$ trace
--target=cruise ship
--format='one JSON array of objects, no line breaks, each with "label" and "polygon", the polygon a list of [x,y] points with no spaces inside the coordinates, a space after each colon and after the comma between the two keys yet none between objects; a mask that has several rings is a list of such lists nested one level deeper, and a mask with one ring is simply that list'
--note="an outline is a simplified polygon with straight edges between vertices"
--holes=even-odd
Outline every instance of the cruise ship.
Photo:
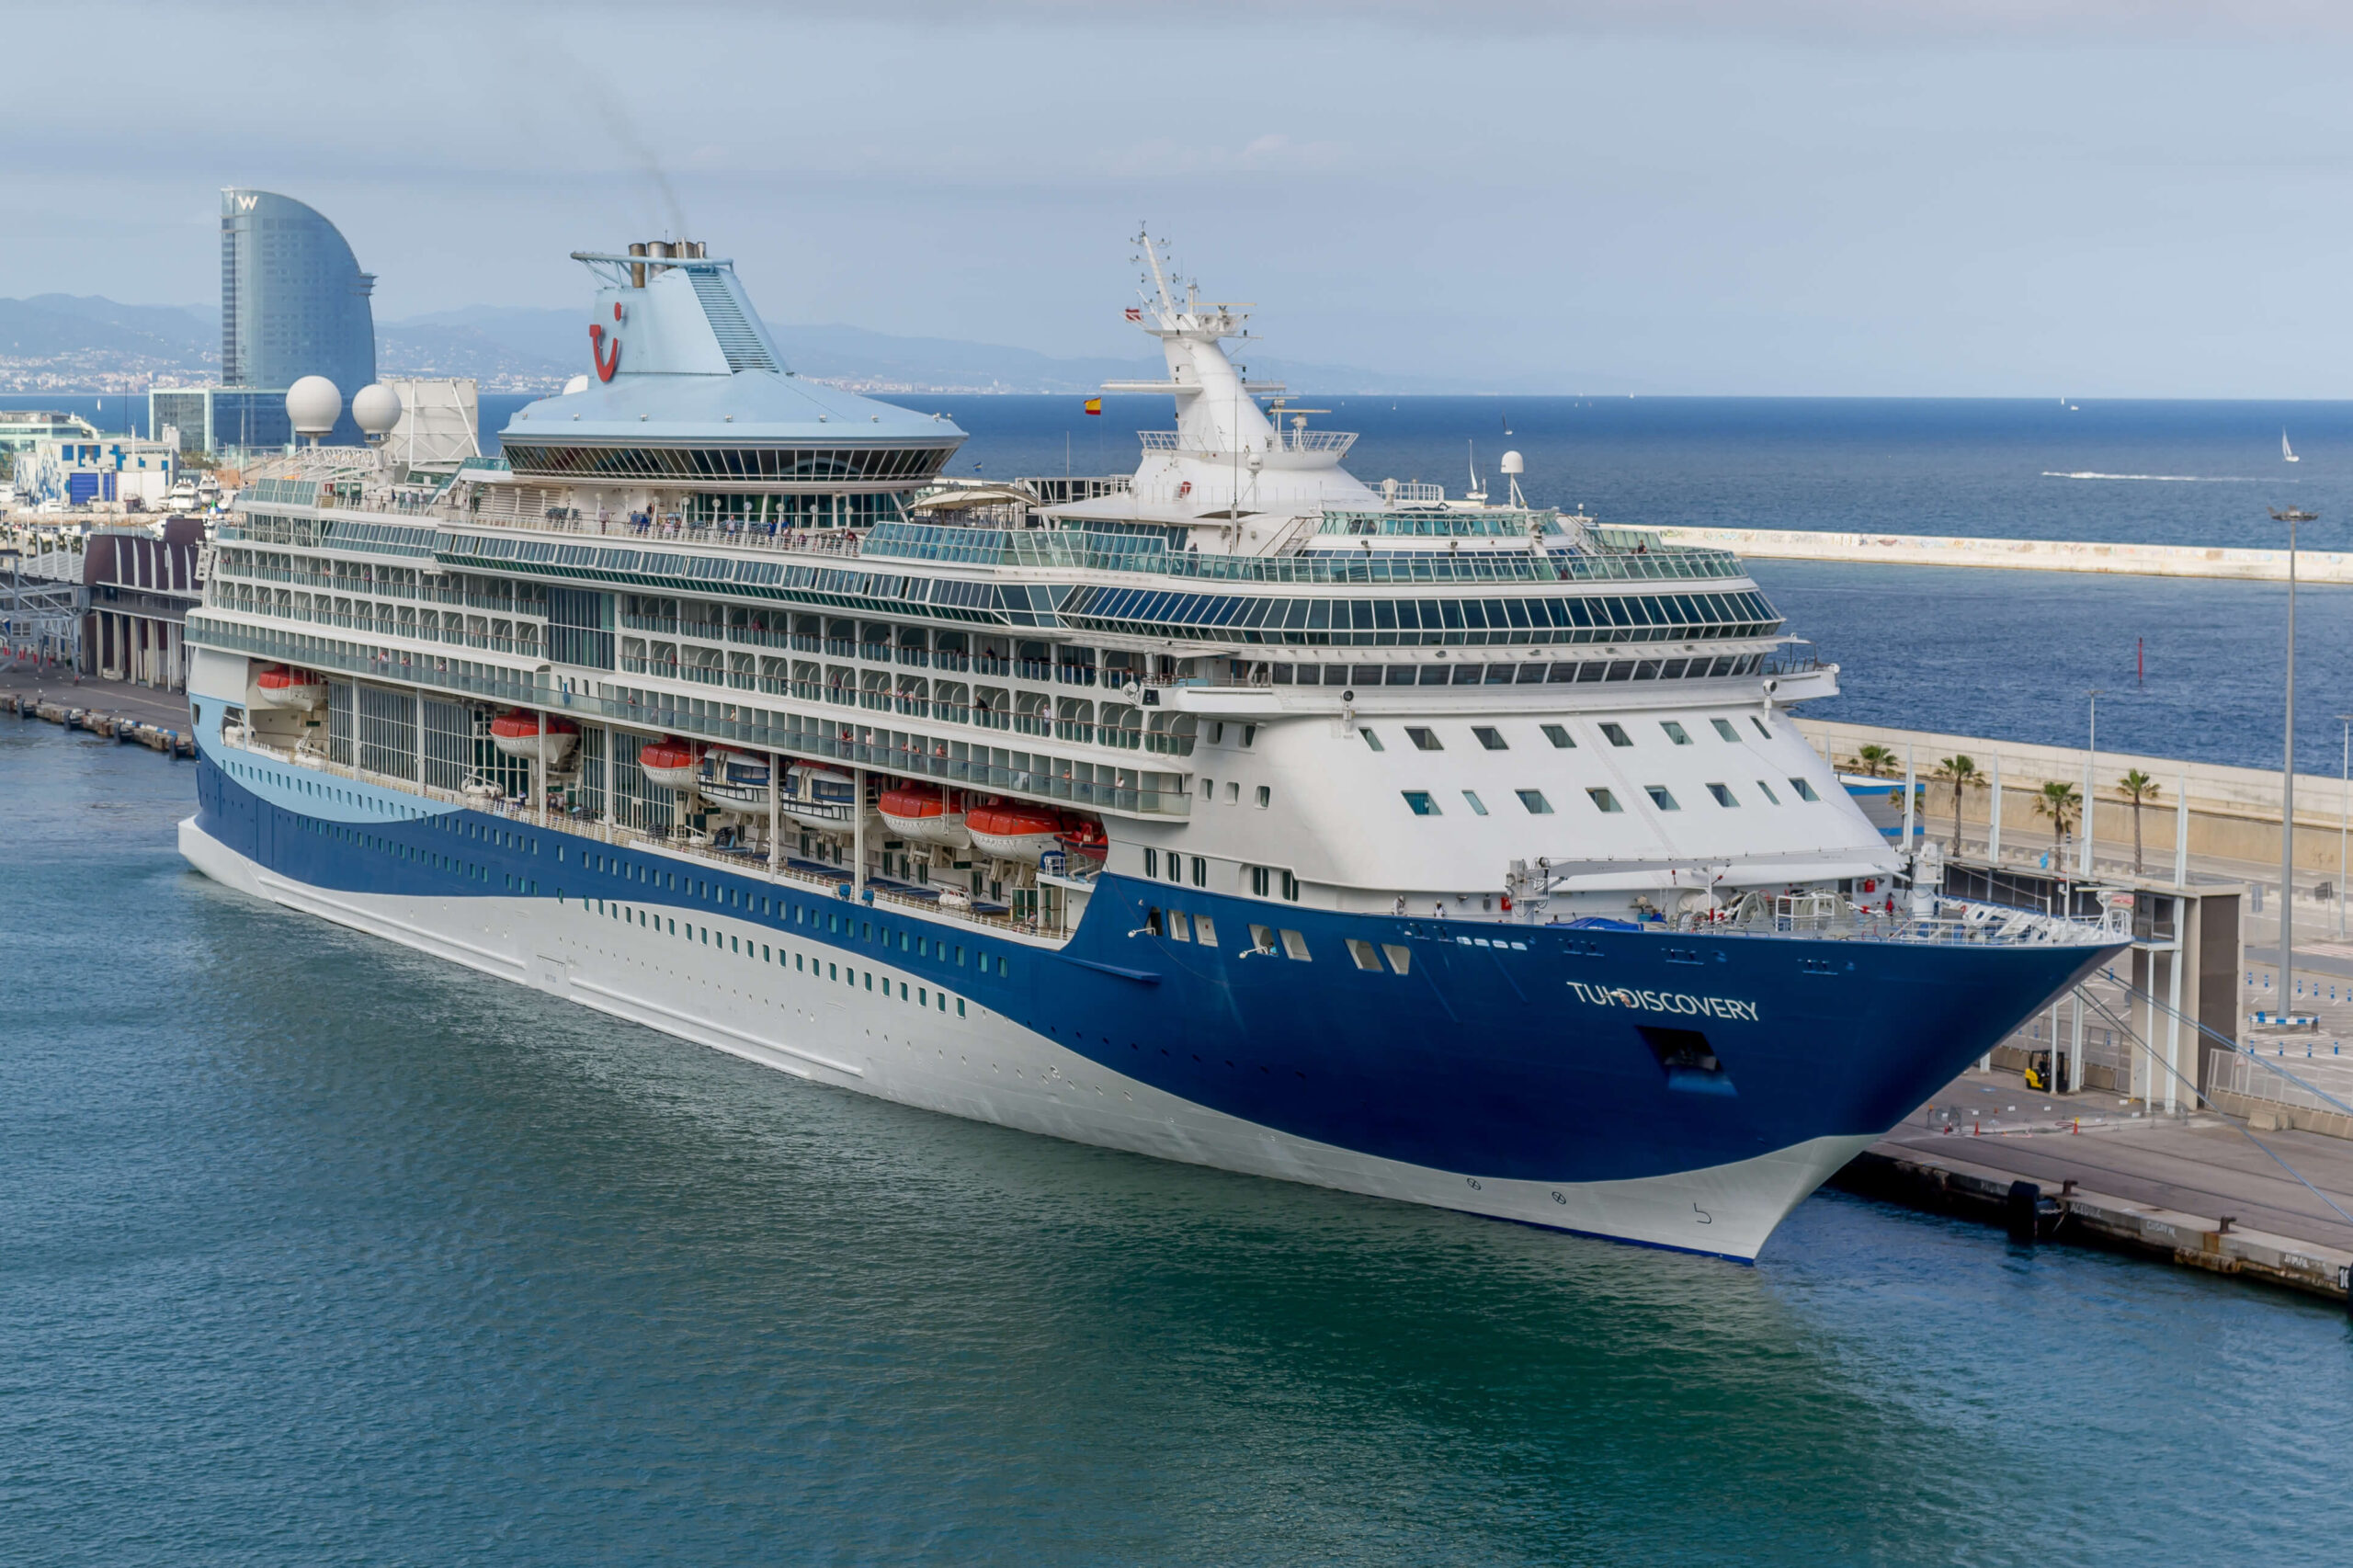
[{"label": "cruise ship", "polygon": [[513,415],[497,458],[421,472],[378,448],[310,447],[256,469],[213,540],[203,607],[187,619],[200,785],[181,848],[204,874],[255,896],[830,1086],[1092,1144],[1635,1243],[1750,1260],[1795,1203],[2027,1016],[2120,949],[2116,929],[1950,899],[1936,861],[1889,845],[1790,722],[1791,706],[1837,689],[1734,557],[1527,503],[1507,454],[1502,498],[1351,475],[1350,442],[1228,357],[1247,316],[1171,277],[1160,244],[1140,235],[1134,325],[1160,346],[1166,379],[1107,388],[1171,399],[1174,427],[1144,431],[1131,475],[986,483],[943,478],[965,437],[953,421],[795,376],[728,262],[685,240],[574,255],[595,279],[582,375]]}]

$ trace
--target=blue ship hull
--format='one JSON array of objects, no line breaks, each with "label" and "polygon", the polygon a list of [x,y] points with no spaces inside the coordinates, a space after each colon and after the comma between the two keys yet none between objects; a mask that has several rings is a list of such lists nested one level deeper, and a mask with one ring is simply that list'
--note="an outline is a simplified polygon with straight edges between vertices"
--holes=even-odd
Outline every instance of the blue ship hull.
[{"label": "blue ship hull", "polygon": [[[199,828],[252,864],[307,888],[366,897],[601,900],[760,927],[954,991],[1076,1056],[1188,1103],[1290,1138],[1471,1178],[1559,1185],[1622,1182],[1731,1165],[1816,1141],[1882,1133],[2028,1016],[2113,955],[2115,948],[1922,944],[1643,932],[1337,914],[1104,875],[1076,935],[1060,950],[1006,941],[968,921],[926,918],[669,856],[631,852],[472,811],[389,822],[290,810],[248,789],[206,756],[200,763]],[[1211,917],[1223,939],[1211,947],[1147,931],[1155,908]],[[1695,1033],[1716,1061],[1713,1073],[1664,1066],[1659,1041],[1688,1043]],[[1299,933],[1306,958],[1248,950],[1252,923]],[[1347,939],[1404,949],[1406,972],[1358,967]]]}]

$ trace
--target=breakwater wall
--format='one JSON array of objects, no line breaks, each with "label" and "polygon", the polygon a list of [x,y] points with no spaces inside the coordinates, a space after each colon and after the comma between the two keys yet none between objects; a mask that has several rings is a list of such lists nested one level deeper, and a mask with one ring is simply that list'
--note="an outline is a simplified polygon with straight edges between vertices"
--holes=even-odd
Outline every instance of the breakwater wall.
[{"label": "breakwater wall", "polygon": [[[1961,791],[1961,816],[1964,843],[1983,846],[1990,835],[1996,767],[2001,780],[2002,845],[2005,860],[2028,860],[2053,847],[2052,823],[2033,811],[2045,782],[2063,782],[2084,791],[2088,761],[2092,786],[2095,861],[2104,869],[2129,870],[2133,858],[2133,811],[2117,786],[2134,768],[2154,779],[2157,793],[2139,808],[2144,864],[2151,875],[2169,874],[2176,852],[2178,808],[2188,801],[2189,854],[2276,868],[2279,858],[2281,790],[2279,772],[2105,751],[2092,756],[2083,749],[1799,718],[1799,730],[1841,771],[1853,772],[1865,744],[1884,745],[1893,756],[1889,783],[1901,786],[1907,752],[1925,794],[1918,818],[1919,831],[1949,841],[1952,834],[1954,798],[1951,784],[1931,778],[1946,756],[1967,756],[1976,767],[1977,781]],[[2298,775],[2295,863],[2315,880],[2334,881],[2339,866],[2339,832],[2353,802],[2339,777]]]},{"label": "breakwater wall", "polygon": [[[1814,531],[1805,529],[1665,527],[1654,530],[1671,544],[1727,550],[1753,558],[2278,582],[2288,579],[2287,551],[2275,549]],[[2299,580],[2320,585],[2353,585],[2353,552],[2298,550]]]}]

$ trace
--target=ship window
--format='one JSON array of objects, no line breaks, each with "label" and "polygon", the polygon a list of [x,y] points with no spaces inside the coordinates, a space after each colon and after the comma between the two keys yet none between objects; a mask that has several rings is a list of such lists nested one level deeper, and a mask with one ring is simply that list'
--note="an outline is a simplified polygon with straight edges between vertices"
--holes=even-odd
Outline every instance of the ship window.
[{"label": "ship window", "polygon": [[1715,717],[1711,722],[1713,727],[1722,738],[1728,742],[1736,742],[1739,738],[1736,731],[1730,722],[1721,717]]},{"label": "ship window", "polygon": [[1529,789],[1516,791],[1520,801],[1530,814],[1552,814],[1552,809],[1549,801],[1540,790]]},{"label": "ship window", "polygon": [[1345,938],[1347,948],[1358,969],[1380,973],[1381,966],[1379,957],[1372,944],[1358,938]]},{"label": "ship window", "polygon": [[1268,868],[1253,866],[1249,868],[1251,891],[1254,895],[1262,898],[1269,895],[1270,873]]},{"label": "ship window", "polygon": [[1777,806],[1780,803],[1777,794],[1765,780],[1756,780],[1756,787],[1769,803]]},{"label": "ship window", "polygon": [[965,1016],[965,1000],[958,997],[956,1005],[957,1016],[961,1017]]},{"label": "ship window", "polygon": [[1672,721],[1662,722],[1662,729],[1676,746],[1691,744],[1690,737],[1681,723]]},{"label": "ship window", "polygon": [[1262,955],[1271,955],[1275,950],[1275,936],[1272,928],[1254,924],[1249,926],[1254,950]]},{"label": "ship window", "polygon": [[1187,942],[1191,941],[1190,925],[1188,915],[1183,912],[1172,910],[1167,912],[1165,935],[1173,941]]},{"label": "ship window", "polygon": [[1228,803],[1238,803],[1240,787],[1237,781],[1228,781],[1226,787]]},{"label": "ship window", "polygon": [[1183,857],[1179,853],[1171,851],[1167,858],[1167,880],[1175,883],[1181,883],[1183,880]]},{"label": "ship window", "polygon": [[1441,743],[1431,729],[1418,727],[1409,727],[1406,732],[1409,739],[1417,749],[1427,752],[1436,752],[1443,749]]},{"label": "ship window", "polygon": [[1280,872],[1281,878],[1281,895],[1286,901],[1296,902],[1300,899],[1300,884],[1294,874],[1288,870]]},{"label": "ship window", "polygon": [[1256,789],[1256,804],[1260,809],[1269,808],[1271,799],[1270,787],[1262,785]]},{"label": "ship window", "polygon": [[1611,790],[1606,788],[1590,788],[1586,791],[1597,808],[1605,813],[1620,812],[1622,809]]},{"label": "ship window", "polygon": [[1192,859],[1192,882],[1195,887],[1205,887],[1207,880],[1208,861],[1205,857],[1196,856]]},{"label": "ship window", "polygon": [[1770,730],[1763,722],[1761,718],[1756,715],[1750,715],[1751,722],[1762,737],[1768,739],[1772,738]]},{"label": "ship window", "polygon": [[1427,817],[1441,814],[1434,797],[1427,791],[1408,790],[1403,792],[1404,799],[1414,815]]},{"label": "ship window", "polygon": [[1369,728],[1359,728],[1359,733],[1370,748],[1376,753],[1382,752],[1385,748],[1375,732]]},{"label": "ship window", "polygon": [[1207,801],[1214,800],[1215,784],[1213,779],[1204,778],[1201,781],[1200,792],[1202,800]]},{"label": "ship window", "polygon": [[1606,738],[1614,747],[1631,747],[1633,744],[1624,729],[1615,722],[1605,722],[1598,726]]},{"label": "ship window", "polygon": [[1203,945],[1214,946],[1217,939],[1212,918],[1206,915],[1195,915],[1193,918],[1197,940]]},{"label": "ship window", "polygon": [[1563,725],[1556,723],[1548,723],[1541,726],[1542,732],[1552,745],[1558,749],[1574,749],[1574,741]]},{"label": "ship window", "polygon": [[1652,785],[1643,787],[1654,806],[1663,812],[1678,811],[1679,807],[1670,791],[1664,786]]},{"label": "ship window", "polygon": [[1728,787],[1721,783],[1711,782],[1705,787],[1719,806],[1732,808],[1738,806],[1737,800]]},{"label": "ship window", "polygon": [[1508,749],[1505,739],[1495,728],[1489,726],[1479,726],[1473,728],[1473,734],[1483,748],[1489,751],[1500,751]]},{"label": "ship window", "polygon": [[1158,879],[1158,851],[1153,847],[1146,847],[1142,851],[1143,871],[1146,878]]},{"label": "ship window", "polygon": [[1296,930],[1283,929],[1280,933],[1284,953],[1290,959],[1299,961],[1312,961],[1312,957],[1303,935]]},{"label": "ship window", "polygon": [[1790,786],[1801,801],[1818,801],[1819,797],[1810,783],[1805,778],[1793,777],[1790,780]]},{"label": "ship window", "polygon": [[1464,799],[1476,816],[1484,817],[1489,813],[1476,792],[1469,790],[1463,790],[1462,794]]}]

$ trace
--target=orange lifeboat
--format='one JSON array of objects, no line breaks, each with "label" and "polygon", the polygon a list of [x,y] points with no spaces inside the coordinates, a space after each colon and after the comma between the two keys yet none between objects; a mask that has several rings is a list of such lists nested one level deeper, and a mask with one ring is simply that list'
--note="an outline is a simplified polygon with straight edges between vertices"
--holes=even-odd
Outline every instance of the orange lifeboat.
[{"label": "orange lifeboat", "polygon": [[967,828],[967,815],[961,799],[936,786],[901,785],[881,793],[877,811],[890,829],[904,839],[954,848],[965,848],[972,842]]},{"label": "orange lifeboat", "polygon": [[1067,827],[1058,840],[1067,855],[1083,858],[1099,863],[1108,858],[1108,836],[1100,822],[1094,818],[1066,817]]},{"label": "orange lifeboat", "polygon": [[637,765],[650,784],[679,790],[692,790],[700,781],[702,752],[698,746],[666,734],[658,741],[642,746]]},{"label": "orange lifeboat", "polygon": [[322,676],[313,672],[282,665],[272,665],[263,669],[254,679],[252,695],[256,705],[273,707],[315,708],[325,705],[328,694],[327,684]]},{"label": "orange lifeboat", "polygon": [[574,721],[557,715],[546,715],[513,709],[493,720],[489,729],[494,745],[506,756],[543,761],[551,767],[561,766],[578,743],[579,728]]},{"label": "orange lifeboat", "polygon": [[1076,820],[1053,808],[1017,802],[997,802],[972,809],[966,815],[965,826],[973,846],[995,858],[1037,864],[1075,824]]}]

